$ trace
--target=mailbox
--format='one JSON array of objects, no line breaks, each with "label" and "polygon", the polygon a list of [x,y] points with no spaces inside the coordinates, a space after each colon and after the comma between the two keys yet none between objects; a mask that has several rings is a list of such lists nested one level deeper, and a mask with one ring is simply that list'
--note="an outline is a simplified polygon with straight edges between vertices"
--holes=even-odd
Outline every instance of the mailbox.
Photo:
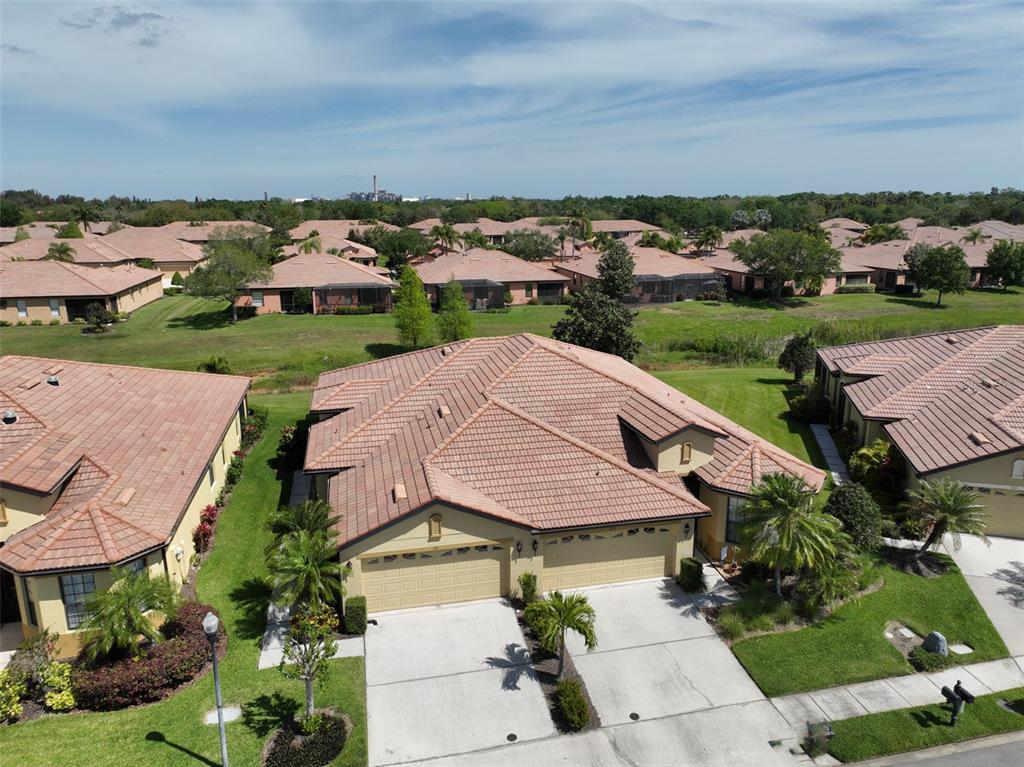
[{"label": "mailbox", "polygon": [[953,692],[962,699],[965,704],[972,704],[975,700],[975,696],[962,687],[961,681],[958,679],[953,689]]},{"label": "mailbox", "polygon": [[[945,699],[951,706],[951,718],[950,722],[951,726],[955,726],[956,722],[964,707],[965,701],[954,691],[947,686],[943,686],[941,692]],[[958,681],[957,686],[960,686]]]}]

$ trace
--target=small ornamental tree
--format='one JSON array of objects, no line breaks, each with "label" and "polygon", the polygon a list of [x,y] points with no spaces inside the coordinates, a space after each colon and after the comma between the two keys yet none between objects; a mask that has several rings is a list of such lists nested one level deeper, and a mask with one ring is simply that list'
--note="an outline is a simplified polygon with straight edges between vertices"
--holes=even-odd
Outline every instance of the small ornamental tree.
[{"label": "small ornamental tree", "polygon": [[166,576],[151,578],[147,572],[135,573],[118,568],[111,568],[114,581],[109,589],[94,593],[86,603],[86,617],[80,627],[90,637],[85,646],[85,654],[92,662],[104,657],[137,656],[141,653],[139,642],[140,636],[155,643],[164,639],[147,615],[152,609],[170,615],[177,605],[177,593]]},{"label": "small ornamental tree", "polygon": [[453,342],[468,338],[472,332],[472,318],[460,283],[452,279],[444,287],[442,293],[439,312],[436,318],[437,333],[442,342]]},{"label": "small ornamental tree", "polygon": [[559,253],[559,243],[556,239],[536,230],[523,229],[510,232],[505,238],[501,249],[519,258],[530,261],[537,261],[553,258]]},{"label": "small ornamental tree", "polygon": [[609,297],[593,282],[570,296],[565,315],[553,326],[553,336],[558,340],[617,355],[629,361],[635,357],[641,346],[633,331],[633,324],[636,314],[623,305],[619,300]]},{"label": "small ornamental tree", "polygon": [[45,260],[50,260],[67,263],[74,263],[75,249],[67,243],[61,242],[53,242],[48,247]]},{"label": "small ornamental tree", "polygon": [[626,245],[618,241],[612,241],[604,251],[598,261],[597,267],[600,277],[600,285],[603,292],[611,298],[618,300],[631,291],[635,285],[634,274],[634,262]]},{"label": "small ornamental tree", "polygon": [[893,223],[877,223],[869,227],[861,236],[861,241],[865,244],[874,244],[888,241],[908,239],[907,233],[899,224]]},{"label": "small ornamental tree", "polygon": [[852,544],[859,549],[872,552],[881,545],[882,514],[880,508],[866,488],[858,483],[849,482],[834,489],[824,507],[824,512],[835,517],[841,522],[844,532],[850,536]]},{"label": "small ornamental tree", "polygon": [[322,606],[316,609],[305,610],[292,617],[289,630],[286,634],[282,659],[279,666],[280,671],[289,678],[301,679],[305,685],[305,713],[307,717],[313,716],[315,710],[314,699],[314,683],[324,684],[329,673],[328,661],[333,657],[337,648],[333,637],[338,628],[338,617],[330,606]]},{"label": "small ornamental tree", "polygon": [[401,271],[398,288],[395,292],[395,305],[393,311],[393,317],[400,343],[411,349],[421,348],[430,345],[433,335],[433,326],[430,305],[427,299],[422,281],[414,269],[405,265]]},{"label": "small ornamental tree", "polygon": [[930,528],[922,547],[914,555],[918,559],[933,545],[941,541],[945,534],[950,533],[955,550],[959,550],[961,533],[978,536],[987,545],[991,545],[985,534],[986,514],[978,492],[955,480],[945,478],[934,481],[922,480],[920,486],[910,493],[910,499],[906,505],[918,514]]},{"label": "small ornamental tree", "polygon": [[565,636],[568,631],[573,631],[583,638],[588,652],[597,648],[597,639],[594,625],[596,615],[586,596],[580,593],[571,593],[565,596],[559,591],[555,591],[546,599],[536,600],[527,606],[524,615],[528,625],[535,628],[540,643],[547,650],[558,654],[559,660],[556,676],[560,679],[564,670],[565,644]]},{"label": "small ornamental tree", "polygon": [[917,287],[920,292],[934,289],[938,292],[936,306],[941,306],[942,296],[946,293],[963,294],[968,286],[970,275],[970,270],[963,250],[957,246],[932,246],[921,243],[910,247],[904,257],[908,270],[908,277]]},{"label": "small ornamental tree", "polygon": [[987,277],[999,283],[1004,291],[1010,286],[1024,287],[1024,243],[1016,243],[1008,241],[998,241],[987,254]]},{"label": "small ornamental tree", "polygon": [[185,287],[191,294],[209,298],[222,298],[230,303],[233,322],[237,322],[238,315],[236,302],[250,283],[265,283],[271,279],[273,272],[267,255],[262,252],[261,243],[239,237],[231,239],[212,240],[203,248],[208,257],[205,264],[197,269],[185,279]]},{"label": "small ornamental tree", "polygon": [[807,371],[814,367],[816,356],[816,350],[811,338],[811,332],[795,335],[789,339],[778,359],[778,368],[790,372],[794,375],[794,382],[800,383]]}]

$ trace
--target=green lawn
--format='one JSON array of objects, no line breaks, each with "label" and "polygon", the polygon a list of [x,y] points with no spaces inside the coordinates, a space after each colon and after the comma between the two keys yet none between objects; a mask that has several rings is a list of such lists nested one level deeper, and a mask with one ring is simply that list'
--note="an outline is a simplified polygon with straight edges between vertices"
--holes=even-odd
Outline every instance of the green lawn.
[{"label": "green lawn", "polygon": [[734,653],[766,695],[775,696],[912,673],[913,669],[900,653],[883,635],[888,620],[899,620],[923,637],[933,630],[943,633],[950,643],[965,643],[975,649],[969,661],[976,662],[1008,656],[1006,647],[957,568],[950,563],[950,568],[943,576],[928,578],[902,572],[888,565],[879,567],[886,583],[880,590],[839,608],[833,616],[816,625],[795,631],[761,636],[739,641],[731,646]]},{"label": "green lawn", "polygon": [[[829,746],[829,753],[844,762],[860,761],[885,755],[933,747],[990,735],[1024,729],[1024,688],[1019,688],[977,698],[975,703],[968,705],[955,727],[949,725],[950,713],[948,705],[931,705],[863,716],[834,723],[835,736]],[[998,704],[999,699],[1005,699],[1018,713],[1009,712]]]},{"label": "green lawn", "polygon": [[[166,297],[134,313],[131,320],[100,336],[83,335],[77,326],[12,327],[0,330],[3,352],[167,368],[192,369],[213,353],[227,358],[235,372],[256,376],[258,390],[277,391],[310,386],[319,372],[398,352],[391,315],[347,316],[300,316],[268,315],[229,325],[222,302],[184,296]],[[1024,293],[970,292],[963,296],[949,296],[947,308],[933,309],[929,300],[877,295],[840,295],[800,300],[784,310],[767,303],[743,300],[718,306],[696,302],[684,302],[639,309],[638,332],[646,347],[638,362],[651,369],[705,368],[708,359],[684,347],[690,341],[720,338],[778,339],[828,319],[837,322],[840,332],[863,335],[878,332],[893,335],[1013,321],[1024,315]],[[523,306],[506,313],[474,313],[474,335],[501,335],[522,332],[547,333],[564,311],[562,306]]]},{"label": "green lawn", "polygon": [[[221,517],[215,550],[200,572],[197,585],[199,598],[216,606],[228,631],[229,643],[221,674],[225,703],[244,705],[244,717],[226,726],[232,764],[256,765],[265,740],[283,715],[298,709],[303,699],[302,682],[286,679],[275,669],[255,670],[266,609],[267,591],[260,578],[265,574],[263,550],[268,537],[261,522],[268,511],[276,507],[286,486],[271,467],[281,426],[292,424],[307,413],[308,394],[287,394],[253,398],[254,403],[266,405],[271,410],[266,435],[247,458],[243,477]],[[212,675],[206,675],[188,688],[160,703],[111,713],[79,713],[63,716],[50,716],[2,729],[2,763],[12,765],[95,766],[124,765],[170,766],[186,763],[220,764],[217,728],[201,724],[201,716],[214,706]],[[366,764],[365,686],[363,658],[333,660],[330,680],[317,691],[317,705],[332,705],[348,713],[356,724],[353,735],[334,765],[356,766]]]}]

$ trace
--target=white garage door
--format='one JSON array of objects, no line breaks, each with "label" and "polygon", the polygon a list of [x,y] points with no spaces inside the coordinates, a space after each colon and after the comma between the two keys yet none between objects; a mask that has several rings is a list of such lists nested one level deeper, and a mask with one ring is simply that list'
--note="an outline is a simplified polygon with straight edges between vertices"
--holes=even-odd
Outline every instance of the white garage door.
[{"label": "white garage door", "polygon": [[429,552],[388,555],[365,559],[362,563],[363,587],[369,611],[377,611],[498,597],[502,595],[502,573],[505,554],[503,547],[495,545],[480,545]]},{"label": "white garage door", "polygon": [[606,533],[591,533],[561,536],[544,544],[544,566],[542,587],[545,591],[562,590],[600,584],[659,577],[671,573],[671,562],[674,555],[674,535],[668,528],[661,526],[646,526]]}]

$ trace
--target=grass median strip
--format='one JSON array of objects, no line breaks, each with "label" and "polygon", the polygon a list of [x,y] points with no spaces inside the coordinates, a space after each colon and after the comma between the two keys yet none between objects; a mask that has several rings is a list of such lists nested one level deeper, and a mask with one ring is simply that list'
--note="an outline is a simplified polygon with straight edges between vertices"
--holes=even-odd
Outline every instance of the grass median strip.
[{"label": "grass median strip", "polygon": [[[978,697],[974,703],[967,705],[954,727],[950,723],[950,710],[947,704],[937,704],[867,715],[834,723],[835,736],[829,744],[829,754],[844,762],[851,762],[958,742],[991,735],[1024,729],[1024,688],[1018,688]],[[1011,711],[999,704],[1000,699],[1010,703]]]}]

